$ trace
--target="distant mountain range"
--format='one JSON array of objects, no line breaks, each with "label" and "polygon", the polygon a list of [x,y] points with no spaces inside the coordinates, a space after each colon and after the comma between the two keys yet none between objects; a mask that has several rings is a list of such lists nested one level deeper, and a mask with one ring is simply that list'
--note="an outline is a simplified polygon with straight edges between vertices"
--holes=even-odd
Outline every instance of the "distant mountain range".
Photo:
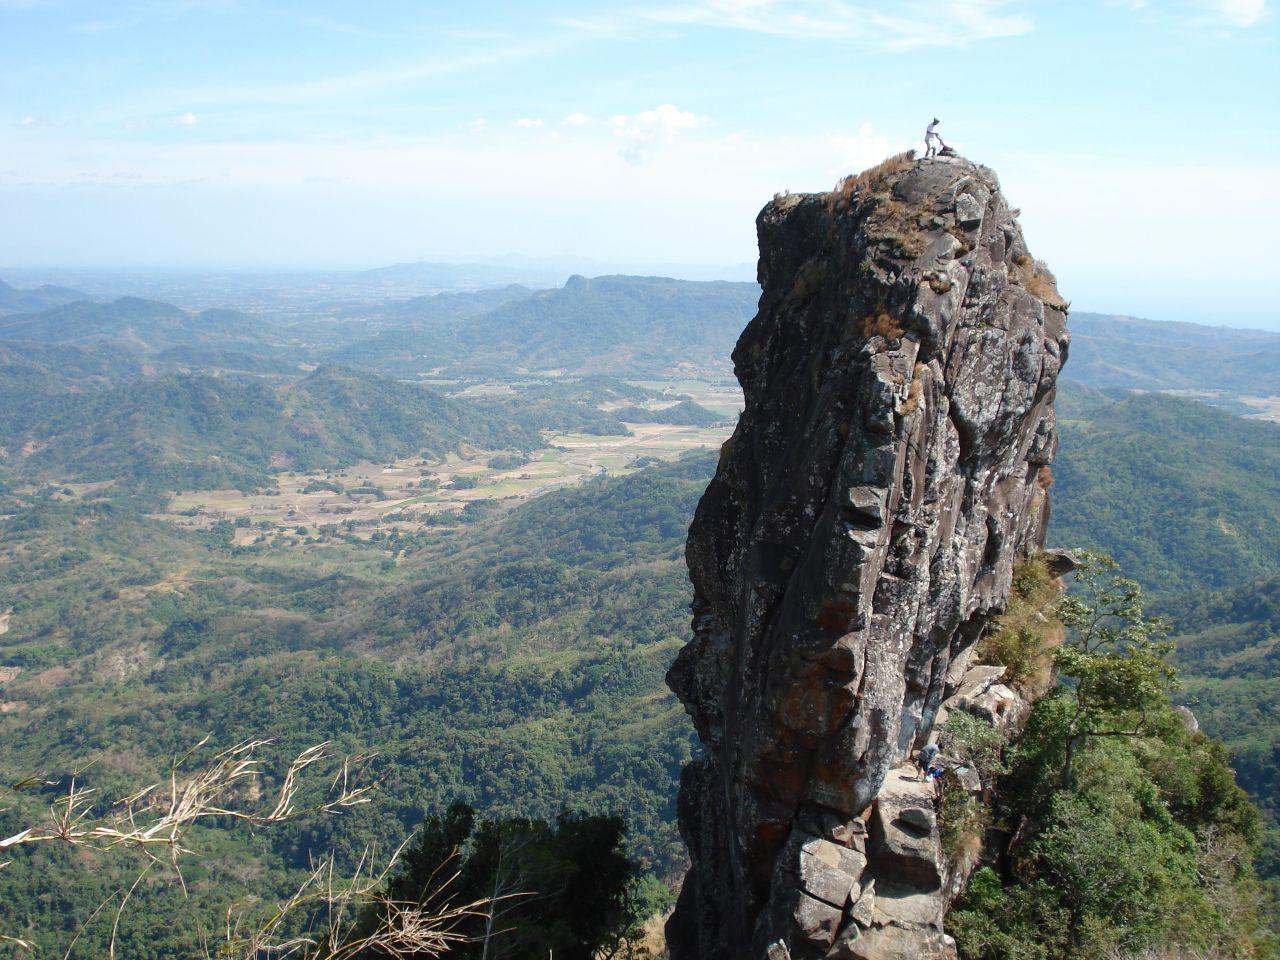
[{"label": "distant mountain range", "polygon": [[88,298],[85,294],[69,288],[47,284],[31,289],[18,289],[0,279],[0,316],[11,313],[22,313],[42,310],[46,308]]},{"label": "distant mountain range", "polygon": [[0,319],[0,340],[32,341],[69,344],[112,343],[140,352],[155,353],[171,347],[185,347],[211,343],[261,345],[267,340],[270,324],[236,311],[215,309],[194,313],[163,302],[127,297],[106,303],[81,300],[34,313],[12,315]]},{"label": "distant mountain range", "polygon": [[415,297],[444,292],[461,292],[517,284],[539,289],[560,286],[569,275],[637,274],[675,276],[691,280],[753,281],[755,264],[695,265],[668,263],[606,263],[585,258],[508,256],[465,262],[415,261],[362,270],[279,270],[91,268],[36,269],[4,268],[0,275],[23,286],[53,284],[81,289],[99,300],[133,296],[170,301],[194,309],[212,306],[294,313],[328,304]]},{"label": "distant mountain range", "polygon": [[729,356],[742,329],[755,312],[760,289],[753,283],[697,282],[659,278],[611,276],[594,278],[573,277],[561,288],[531,293],[469,318],[391,330],[329,353],[327,360],[362,366],[400,376],[415,376],[428,369],[442,367],[452,374],[474,376],[542,372],[660,376],[697,372],[725,375],[731,371]]},{"label": "distant mountain range", "polygon": [[418,385],[327,367],[279,386],[260,378],[178,374],[142,379],[103,390],[47,396],[0,416],[0,464],[32,476],[72,477],[82,480],[119,480],[156,490],[205,489],[228,486],[250,487],[266,484],[275,470],[335,468],[366,459],[378,460],[415,454],[441,456],[465,442],[492,449],[530,450],[541,444],[537,429],[504,415],[492,405],[448,397]]},{"label": "distant mountain range", "polygon": [[1067,372],[1071,378],[1095,386],[1150,390],[1222,390],[1235,395],[1280,395],[1280,334],[1255,330],[1147,320],[1133,317],[1073,312],[1069,322],[1072,337]]}]

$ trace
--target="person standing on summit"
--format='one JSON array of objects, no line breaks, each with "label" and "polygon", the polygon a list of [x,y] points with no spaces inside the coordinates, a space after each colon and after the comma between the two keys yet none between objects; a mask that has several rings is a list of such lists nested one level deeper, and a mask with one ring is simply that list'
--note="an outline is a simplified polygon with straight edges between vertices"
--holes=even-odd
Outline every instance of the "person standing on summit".
[{"label": "person standing on summit", "polygon": [[936,132],[936,128],[940,121],[936,116],[927,127],[925,136],[926,158],[936,157],[939,148],[944,146],[943,142],[939,134]]}]

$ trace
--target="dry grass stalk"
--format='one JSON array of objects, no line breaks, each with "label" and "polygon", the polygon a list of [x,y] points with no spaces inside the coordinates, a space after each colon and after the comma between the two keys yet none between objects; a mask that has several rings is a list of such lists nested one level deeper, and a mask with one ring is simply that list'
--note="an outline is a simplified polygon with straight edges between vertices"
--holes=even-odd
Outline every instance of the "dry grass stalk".
[{"label": "dry grass stalk", "polygon": [[915,150],[909,150],[890,157],[880,163],[857,174],[844,177],[838,182],[829,199],[829,205],[832,209],[849,207],[856,195],[864,196],[880,191],[889,177],[904,170],[914,162]]},{"label": "dry grass stalk", "polygon": [[1057,610],[1062,591],[1062,582],[1053,576],[1044,557],[1036,556],[1019,562],[1014,568],[1014,584],[1005,611],[991,623],[980,641],[976,652],[978,662],[1002,665],[1007,669],[1002,681],[1035,699],[1051,687],[1054,652],[1064,639],[1065,632]]},{"label": "dry grass stalk", "polygon": [[877,201],[868,221],[872,238],[891,241],[896,245],[898,254],[906,258],[917,258],[926,248],[926,240],[919,223],[916,213],[908,205],[890,197],[886,197]]},{"label": "dry grass stalk", "polygon": [[[331,783],[326,800],[310,806],[298,807],[297,800],[302,772],[329,757],[329,742],[306,749],[292,759],[269,807],[250,809],[237,805],[235,798],[260,784],[263,761],[257,752],[274,742],[268,739],[248,740],[219,753],[193,774],[181,778],[178,768],[209,742],[207,737],[183,757],[173,763],[167,783],[156,782],[112,803],[105,816],[94,816],[99,791],[82,785],[82,770],[71,776],[66,792],[50,805],[48,821],[0,840],[0,852],[40,843],[63,843],[76,847],[108,851],[120,848],[139,850],[147,862],[127,890],[117,891],[99,905],[93,916],[119,897],[108,954],[114,958],[116,934],[123,911],[140,883],[159,863],[170,866],[185,890],[180,860],[194,852],[184,845],[185,835],[195,823],[213,817],[227,817],[257,825],[276,824],[307,813],[335,813],[369,802],[370,786],[360,786],[357,782],[370,757],[344,758]],[[38,786],[53,786],[59,782],[36,777],[12,786],[15,791]],[[25,941],[0,936],[0,941],[25,945]]]},{"label": "dry grass stalk", "polygon": [[895,318],[882,306],[863,319],[861,325],[862,333],[865,338],[869,339],[873,336],[879,336],[887,338],[899,338],[905,333],[905,329],[899,320]]},{"label": "dry grass stalk", "polygon": [[[98,799],[98,790],[82,786],[78,773],[70,778],[67,793],[50,804],[48,824],[26,829],[0,841],[0,851],[35,843],[56,842],[106,849],[122,846],[141,849],[151,857],[155,848],[163,848],[172,859],[189,852],[181,843],[191,825],[210,817],[228,817],[259,825],[278,823],[304,813],[335,812],[366,803],[371,786],[356,786],[357,774],[369,757],[346,758],[334,778],[327,801],[307,808],[296,807],[301,772],[328,757],[328,742],[304,750],[291,761],[270,809],[258,812],[232,806],[233,796],[261,778],[263,760],[255,754],[273,740],[248,740],[220,753],[193,775],[180,779],[178,769],[182,761],[208,743],[208,737],[181,760],[173,764],[167,784],[157,782],[113,803],[106,817],[92,817],[92,810]],[[51,785],[57,781],[31,779],[15,786],[16,790],[36,785]]]},{"label": "dry grass stalk", "polygon": [[[455,945],[474,940],[460,929],[467,919],[488,917],[494,903],[486,899],[463,905],[450,904],[447,894],[458,873],[442,876],[453,864],[454,858],[439,867],[430,885],[431,892],[423,902],[393,901],[381,892],[403,849],[403,845],[380,871],[372,872],[367,852],[351,878],[338,877],[331,858],[314,865],[308,879],[285,901],[273,907],[266,919],[244,933],[246,907],[229,909],[223,941],[217,955],[222,960],[258,960],[263,957],[303,960],[349,960],[367,953],[394,958],[438,957]],[[285,927],[294,928],[300,920],[307,932],[296,935],[284,935]]]},{"label": "dry grass stalk", "polygon": [[923,380],[922,375],[925,368],[924,363],[916,362],[913,368],[913,373],[906,401],[903,406],[902,411],[904,415],[910,415],[915,413],[921,408],[923,393]]},{"label": "dry grass stalk", "polygon": [[1026,290],[1046,305],[1054,309],[1066,311],[1070,305],[1058,292],[1055,280],[1043,263],[1025,255],[1019,255],[1014,262],[1020,268],[1021,284]]}]

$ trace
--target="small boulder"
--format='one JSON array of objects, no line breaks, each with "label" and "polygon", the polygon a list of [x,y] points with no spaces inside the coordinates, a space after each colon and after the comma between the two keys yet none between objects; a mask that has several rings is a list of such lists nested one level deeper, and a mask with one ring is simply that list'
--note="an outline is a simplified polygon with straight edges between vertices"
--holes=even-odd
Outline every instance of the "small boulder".
[{"label": "small boulder", "polygon": [[839,929],[843,914],[842,910],[800,891],[796,894],[797,900],[793,915],[794,922],[800,936],[812,945],[825,949],[831,946]]},{"label": "small boulder", "polygon": [[1187,707],[1183,705],[1174,706],[1174,712],[1181,718],[1185,730],[1189,733],[1196,733],[1200,730],[1198,720],[1193,712]]},{"label": "small boulder", "polygon": [[984,215],[982,204],[973,196],[968,193],[962,193],[956,199],[956,222],[965,229],[974,229],[981,225]]},{"label": "small boulder", "polygon": [[843,908],[861,875],[867,860],[861,853],[824,839],[814,838],[802,843],[799,859],[799,885],[803,891],[836,907]]},{"label": "small boulder", "polygon": [[934,811],[934,786],[930,783],[917,781],[912,766],[902,765],[890,771],[878,796],[872,813],[869,850],[879,871],[922,889],[937,889],[942,883],[941,852]]},{"label": "small boulder", "polygon": [[875,880],[871,878],[860,891],[860,895],[850,910],[850,917],[858,925],[864,928],[872,927],[875,916]]}]

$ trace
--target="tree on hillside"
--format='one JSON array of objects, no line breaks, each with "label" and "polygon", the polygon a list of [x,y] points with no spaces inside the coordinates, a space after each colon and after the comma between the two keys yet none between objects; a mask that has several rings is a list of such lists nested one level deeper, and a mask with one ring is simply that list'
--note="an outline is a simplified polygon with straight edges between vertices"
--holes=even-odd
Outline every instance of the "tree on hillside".
[{"label": "tree on hillside", "polygon": [[469,941],[455,946],[450,953],[461,960],[542,960],[550,955],[563,960],[591,960],[619,955],[634,936],[638,923],[646,917],[648,905],[637,895],[636,868],[625,852],[625,824],[618,817],[562,814],[553,822],[522,818],[477,820],[474,810],[457,802],[442,814],[427,817],[417,841],[403,854],[401,871],[388,883],[387,900],[409,903],[439,888],[442,870],[454,875],[447,888],[453,901],[488,901],[489,908],[464,928]]},{"label": "tree on hillside", "polygon": [[1087,737],[1138,737],[1148,730],[1152,713],[1168,702],[1168,691],[1175,682],[1177,673],[1168,661],[1174,647],[1163,639],[1169,628],[1163,619],[1146,617],[1141,589],[1135,581],[1115,575],[1118,565],[1108,556],[1086,552],[1073,577],[1075,592],[1063,598],[1057,613],[1067,630],[1067,641],[1057,652],[1056,663],[1061,675],[1072,684],[1074,706],[1065,729],[1065,753],[1061,778],[1064,788],[1072,783],[1074,757],[1081,742]]},{"label": "tree on hillside", "polygon": [[1117,575],[1111,558],[1089,555],[1075,577],[1074,592],[1059,603],[1058,614],[1069,635],[1055,657],[1063,685],[1037,703],[1022,735],[1007,749],[996,814],[1003,840],[989,845],[982,863],[947,922],[964,960],[1041,960],[1158,955],[1275,959],[1278,941],[1268,927],[1276,911],[1253,873],[1259,833],[1258,813],[1234,780],[1221,744],[1186,725],[1168,697],[1176,682],[1162,623],[1146,617],[1138,585]]}]

